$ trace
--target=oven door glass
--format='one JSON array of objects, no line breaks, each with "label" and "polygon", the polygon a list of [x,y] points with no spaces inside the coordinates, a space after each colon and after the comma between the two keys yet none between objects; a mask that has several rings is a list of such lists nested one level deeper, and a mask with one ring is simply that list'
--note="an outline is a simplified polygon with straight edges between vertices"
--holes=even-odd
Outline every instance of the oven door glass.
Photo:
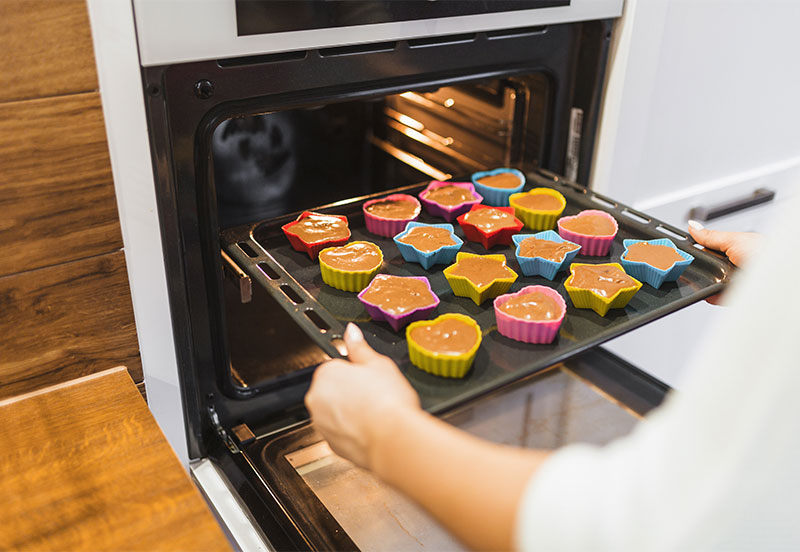
[{"label": "oven door glass", "polygon": [[[332,534],[343,532],[359,549],[412,550],[455,550],[462,546],[422,509],[372,475],[335,455],[310,425],[270,442],[257,445],[245,454],[259,454],[255,464],[268,484],[271,479],[276,489],[285,489],[298,517],[316,526],[315,530]],[[638,375],[627,378],[606,373],[598,379],[579,364],[560,365],[467,405],[444,416],[444,420],[474,435],[499,443],[521,447],[553,449],[575,442],[602,445],[629,433],[641,419],[641,413],[648,409],[631,383]],[[651,406],[663,397],[663,388],[655,393]],[[294,525],[303,528],[303,520],[294,519]],[[342,543],[327,542],[327,546],[342,546]]]}]

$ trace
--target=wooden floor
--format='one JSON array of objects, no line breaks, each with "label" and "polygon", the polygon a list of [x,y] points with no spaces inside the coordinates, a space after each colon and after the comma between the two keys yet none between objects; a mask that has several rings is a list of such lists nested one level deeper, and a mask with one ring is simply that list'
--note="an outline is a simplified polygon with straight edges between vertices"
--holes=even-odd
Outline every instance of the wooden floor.
[{"label": "wooden floor", "polygon": [[43,390],[0,402],[0,549],[47,550],[230,550],[229,545],[203,499],[172,451],[125,369],[116,368]]}]

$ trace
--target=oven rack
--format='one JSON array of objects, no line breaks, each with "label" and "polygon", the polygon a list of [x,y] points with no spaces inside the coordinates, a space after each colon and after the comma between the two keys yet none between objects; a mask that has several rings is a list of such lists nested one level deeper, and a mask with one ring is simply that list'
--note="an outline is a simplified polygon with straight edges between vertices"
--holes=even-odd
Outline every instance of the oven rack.
[{"label": "oven rack", "polygon": [[[527,174],[526,189],[543,186],[559,190],[568,201],[564,216],[586,209],[598,209],[609,213],[618,221],[619,231],[607,257],[576,257],[575,262],[616,262],[623,251],[622,241],[629,238],[644,239],[668,238],[696,258],[677,283],[666,283],[657,290],[645,284],[625,309],[613,310],[604,318],[591,311],[574,308],[562,285],[569,273],[561,272],[552,282],[540,277],[524,277],[519,270],[513,248],[506,246],[492,248],[491,253],[505,253],[509,265],[520,275],[510,292],[532,284],[547,285],[554,288],[564,296],[569,308],[559,335],[552,345],[533,345],[516,342],[497,334],[491,300],[478,307],[469,299],[454,296],[442,273],[443,265],[426,270],[414,263],[405,263],[392,240],[367,233],[360,207],[367,200],[400,192],[417,194],[427,183],[389,190],[370,196],[351,199],[311,209],[318,212],[348,215],[353,240],[368,240],[380,246],[385,258],[382,272],[402,276],[427,276],[441,303],[433,316],[447,312],[459,312],[474,317],[483,330],[484,338],[472,369],[463,380],[453,380],[436,377],[415,368],[409,363],[404,331],[395,333],[384,323],[371,321],[355,294],[333,289],[322,283],[317,261],[291,248],[280,227],[298,216],[293,214],[225,230],[221,234],[223,251],[258,285],[264,288],[330,357],[342,357],[346,353],[341,338],[347,321],[357,322],[371,345],[381,353],[393,358],[418,392],[424,407],[433,412],[442,412],[527,375],[537,372],[721,291],[729,280],[734,268],[727,259],[698,245],[683,231],[547,171],[540,169]],[[484,254],[488,252],[480,245],[466,240],[462,251]],[[442,222],[422,212],[420,222]],[[456,233],[463,238],[462,230],[456,227]]]}]

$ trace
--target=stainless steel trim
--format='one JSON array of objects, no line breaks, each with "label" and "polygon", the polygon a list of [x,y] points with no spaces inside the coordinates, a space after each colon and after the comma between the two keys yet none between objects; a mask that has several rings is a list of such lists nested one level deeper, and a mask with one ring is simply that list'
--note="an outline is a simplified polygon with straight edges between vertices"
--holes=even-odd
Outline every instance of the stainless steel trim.
[{"label": "stainless steel trim", "polygon": [[208,459],[204,458],[193,463],[190,467],[192,477],[202,493],[235,546],[245,552],[271,552],[275,550],[262,536],[240,503],[238,498],[231,490],[227,482],[216,466]]}]

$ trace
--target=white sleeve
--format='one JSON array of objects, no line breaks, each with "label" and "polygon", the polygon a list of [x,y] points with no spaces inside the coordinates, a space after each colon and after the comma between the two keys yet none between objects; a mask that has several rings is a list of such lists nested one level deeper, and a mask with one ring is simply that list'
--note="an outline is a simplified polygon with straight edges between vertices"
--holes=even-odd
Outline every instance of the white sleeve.
[{"label": "white sleeve", "polygon": [[[764,248],[731,288],[729,310],[723,322],[714,328],[701,354],[694,360],[684,390],[673,394],[628,436],[602,448],[574,444],[553,454],[529,483],[520,504],[516,527],[516,544],[520,550],[688,550],[731,549],[760,550],[800,548],[800,357],[797,352],[800,344],[800,257],[795,250],[800,239],[800,224],[786,216]],[[800,214],[800,201],[794,201],[786,213]]]}]

